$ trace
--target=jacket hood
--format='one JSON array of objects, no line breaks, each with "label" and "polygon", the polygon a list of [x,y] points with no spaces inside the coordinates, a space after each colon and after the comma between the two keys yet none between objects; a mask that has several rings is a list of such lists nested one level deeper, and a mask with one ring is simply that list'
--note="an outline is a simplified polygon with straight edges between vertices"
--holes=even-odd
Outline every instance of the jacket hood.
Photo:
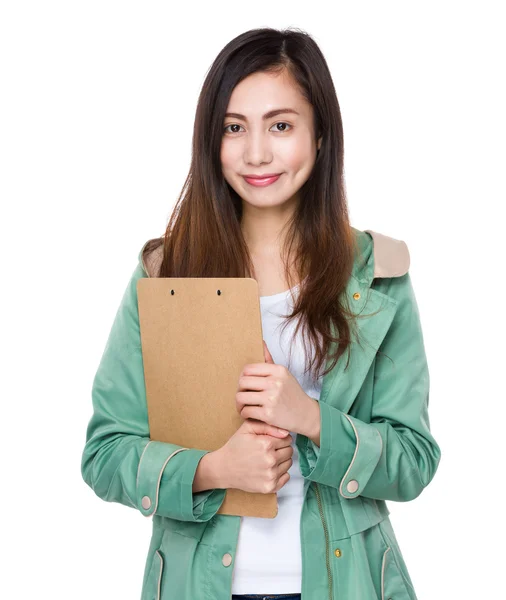
[{"label": "jacket hood", "polygon": [[353,278],[370,287],[374,278],[381,278],[400,277],[408,272],[410,265],[410,256],[407,244],[403,241],[369,229],[362,231],[352,227],[355,237],[357,251],[355,257],[352,273]]}]

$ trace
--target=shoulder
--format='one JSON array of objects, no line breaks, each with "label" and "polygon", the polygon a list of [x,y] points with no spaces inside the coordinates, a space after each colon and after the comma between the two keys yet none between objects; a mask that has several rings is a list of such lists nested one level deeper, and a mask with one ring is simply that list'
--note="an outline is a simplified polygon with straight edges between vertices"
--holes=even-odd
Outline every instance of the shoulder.
[{"label": "shoulder", "polygon": [[[352,228],[356,236],[363,257],[369,256],[369,260],[365,261],[372,267],[372,278],[381,278],[400,277],[408,272],[410,265],[410,255],[408,247],[405,241],[368,229],[362,231]],[[163,260],[164,236],[156,238],[151,238],[144,243],[139,253],[138,258],[143,269],[148,277],[157,277]]]},{"label": "shoulder", "polygon": [[368,234],[372,243],[373,278],[383,278],[400,277],[404,275],[408,272],[410,265],[410,255],[408,247],[405,241],[371,230],[366,229],[363,233]]},{"label": "shoulder", "polygon": [[156,238],[151,238],[144,243],[138,255],[138,259],[143,270],[148,277],[157,277],[159,273],[163,258],[164,240],[164,236]]},{"label": "shoulder", "polygon": [[409,270],[410,266],[410,255],[408,247],[405,241],[371,230],[354,230],[362,259],[362,266],[357,272],[356,277],[365,284],[386,295],[396,302],[397,307],[396,314],[396,319],[405,318],[412,318],[418,315],[418,308]]}]

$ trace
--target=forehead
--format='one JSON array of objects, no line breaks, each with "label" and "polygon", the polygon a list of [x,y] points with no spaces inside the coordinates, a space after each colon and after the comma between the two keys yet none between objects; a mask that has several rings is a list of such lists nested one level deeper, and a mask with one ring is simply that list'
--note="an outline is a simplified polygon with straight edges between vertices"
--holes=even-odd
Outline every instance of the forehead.
[{"label": "forehead", "polygon": [[[233,89],[226,112],[234,112],[243,114],[249,118],[256,119],[261,119],[264,113],[277,108],[293,108],[302,116],[309,116],[311,107],[301,93],[295,81],[288,71],[284,70],[280,73],[254,73],[245,78]],[[292,114],[291,119],[298,116]]]}]

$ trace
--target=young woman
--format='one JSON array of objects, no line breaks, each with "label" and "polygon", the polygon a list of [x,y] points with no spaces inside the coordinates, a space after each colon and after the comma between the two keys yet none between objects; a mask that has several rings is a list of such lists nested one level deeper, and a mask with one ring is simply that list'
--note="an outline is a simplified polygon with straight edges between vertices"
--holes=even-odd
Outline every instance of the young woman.
[{"label": "young woman", "polygon": [[[370,230],[360,231],[349,223],[343,171],[343,129],[338,101],[326,61],[312,37],[298,30],[280,31],[268,28],[248,31],[226,45],[211,67],[201,92],[196,113],[191,169],[184,190],[163,236],[146,241],[118,310],[92,387],[93,410],[82,460],[82,477],[100,498],[135,508],[152,519],[153,530],[143,578],[142,600],[226,600],[244,598],[302,598],[306,600],[415,600],[416,594],[390,521],[386,500],[406,502],[417,498],[434,477],[442,454],[428,427],[429,375],[418,309],[409,273],[409,251],[404,242]],[[221,449],[210,451],[150,440],[141,349],[136,284],[141,277],[253,277],[258,281],[266,363],[246,365],[239,378],[235,403],[245,422]],[[279,511],[274,520],[217,514],[228,487],[263,493],[277,492]]]}]

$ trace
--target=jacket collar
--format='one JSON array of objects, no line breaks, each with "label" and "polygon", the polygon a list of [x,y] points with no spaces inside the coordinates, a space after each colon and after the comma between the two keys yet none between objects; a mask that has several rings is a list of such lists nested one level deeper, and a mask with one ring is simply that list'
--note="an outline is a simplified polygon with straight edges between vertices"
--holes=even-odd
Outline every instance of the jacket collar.
[{"label": "jacket collar", "polygon": [[352,270],[352,280],[366,284],[369,288],[372,283],[374,272],[374,254],[373,250],[374,246],[373,239],[371,235],[365,231],[362,231],[352,227],[352,231],[354,235],[355,243],[355,255]]}]

